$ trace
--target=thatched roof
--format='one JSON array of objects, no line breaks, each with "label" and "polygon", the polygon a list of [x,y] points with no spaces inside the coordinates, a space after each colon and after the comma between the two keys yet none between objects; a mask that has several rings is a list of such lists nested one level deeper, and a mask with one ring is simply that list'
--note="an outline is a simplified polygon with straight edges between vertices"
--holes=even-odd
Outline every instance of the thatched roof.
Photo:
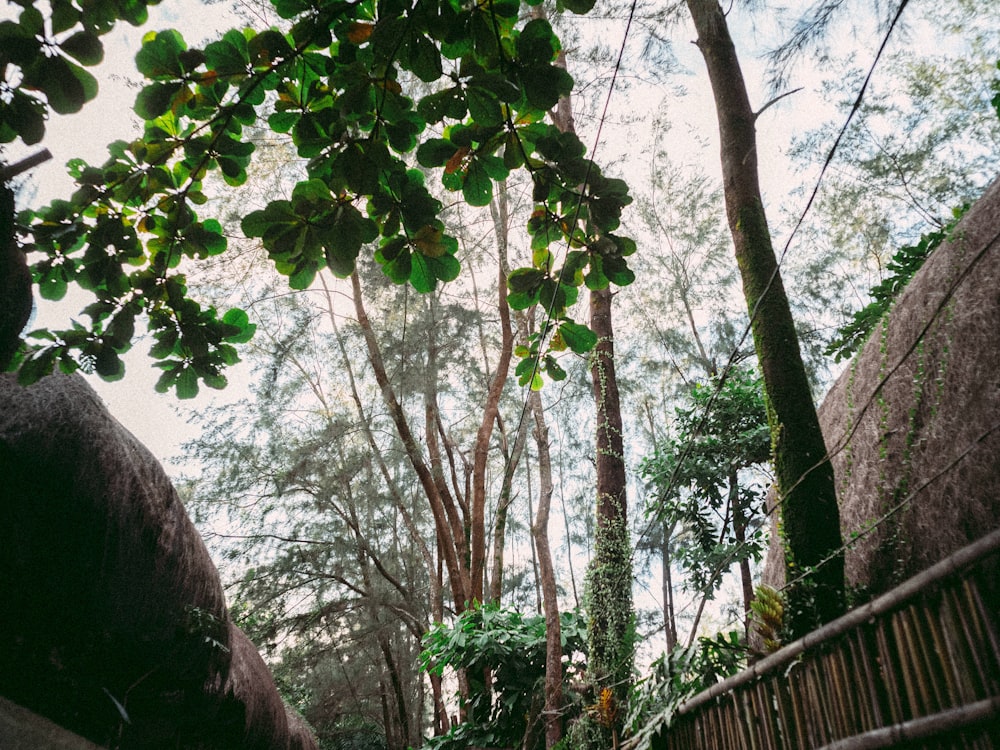
[{"label": "thatched roof", "polygon": [[316,743],[302,723],[290,720],[268,670],[253,644],[230,622],[218,573],[163,469],[146,448],[112,418],[91,388],[78,376],[53,375],[28,388],[19,387],[13,375],[0,375],[0,602],[0,694],[99,744],[147,748],[314,748]]},{"label": "thatched roof", "polygon": [[[828,393],[818,414],[836,475],[844,539],[852,543],[846,555],[847,584],[865,598],[882,592],[1000,526],[1000,182],[996,181],[967,213],[949,240],[929,257],[852,363]],[[781,578],[780,563],[772,554],[764,578],[772,582]]]}]

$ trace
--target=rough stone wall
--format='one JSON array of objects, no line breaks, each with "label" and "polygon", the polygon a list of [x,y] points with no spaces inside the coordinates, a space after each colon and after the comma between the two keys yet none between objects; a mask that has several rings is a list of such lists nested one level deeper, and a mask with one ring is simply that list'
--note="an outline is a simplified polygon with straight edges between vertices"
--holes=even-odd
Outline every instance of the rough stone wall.
[{"label": "rough stone wall", "polygon": [[314,748],[315,740],[299,723],[291,726],[268,669],[251,642],[230,622],[218,573],[169,480],[156,459],[110,415],[91,388],[78,376],[53,375],[28,388],[19,387],[13,374],[0,375],[0,694],[99,744],[127,748]]},{"label": "rough stone wall", "polygon": [[[844,540],[850,543],[845,562],[848,585],[861,600],[883,592],[1000,525],[1000,223],[1000,180],[996,181],[962,219],[950,241],[935,250],[826,397],[818,414],[836,475]],[[780,581],[784,572],[774,546],[765,569],[765,581]]]}]

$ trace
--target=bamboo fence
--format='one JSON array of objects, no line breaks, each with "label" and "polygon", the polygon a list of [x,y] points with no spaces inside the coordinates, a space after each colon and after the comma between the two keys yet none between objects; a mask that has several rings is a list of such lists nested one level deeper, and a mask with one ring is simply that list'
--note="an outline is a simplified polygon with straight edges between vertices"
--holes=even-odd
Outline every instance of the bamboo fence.
[{"label": "bamboo fence", "polygon": [[679,708],[670,725],[653,740],[655,750],[866,750],[876,748],[1000,748],[1000,533],[999,529],[878,598],[785,647],[742,672],[691,698]]}]

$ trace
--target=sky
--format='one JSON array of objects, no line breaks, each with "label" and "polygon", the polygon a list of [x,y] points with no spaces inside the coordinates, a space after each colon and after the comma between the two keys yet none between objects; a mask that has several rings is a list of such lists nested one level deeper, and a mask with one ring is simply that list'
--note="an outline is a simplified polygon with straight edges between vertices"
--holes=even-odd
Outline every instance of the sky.
[{"label": "sky", "polygon": [[[207,6],[196,0],[168,0],[150,8],[150,20],[142,30],[122,23],[104,38],[105,62],[91,71],[100,79],[99,98],[85,106],[81,114],[50,118],[43,143],[55,158],[33,171],[32,180],[38,191],[30,202],[35,205],[69,194],[74,187],[64,167],[69,159],[78,157],[99,165],[106,158],[106,145],[117,138],[130,140],[141,134],[141,126],[130,110],[140,83],[133,61],[144,33],[151,29],[177,28],[192,45],[242,23],[228,11],[228,2]],[[694,45],[682,43],[695,37],[693,29],[683,27],[673,32],[674,52],[682,69],[689,72],[668,82],[632,81],[612,97],[609,124],[604,130],[596,161],[606,165],[612,156],[622,158],[619,167],[627,173],[648,170],[648,154],[654,143],[650,120],[665,113],[675,122],[667,136],[673,161],[697,160],[699,167],[710,173],[718,170],[714,105],[703,75],[704,66]],[[220,395],[204,389],[195,401],[179,403],[173,393],[158,394],[152,389],[158,375],[146,353],[148,345],[140,340],[126,358],[126,375],[122,381],[107,384],[96,377],[88,378],[116,416],[163,461],[179,454],[182,442],[197,436],[197,428],[186,423],[189,412],[220,398],[228,402],[241,395],[238,381]],[[818,97],[818,76],[806,74],[792,84],[806,87],[766,111],[758,123],[761,175],[764,192],[781,196],[785,206],[790,169],[785,153],[793,135],[806,121],[815,127],[818,113],[825,108],[832,116],[833,110]],[[80,291],[53,307],[39,305],[35,326],[63,327],[90,299]],[[609,24],[606,19],[580,19],[583,35],[600,32],[613,60],[624,34],[624,24]],[[760,107],[769,95],[761,88],[763,62],[748,53],[740,57],[755,106]],[[732,29],[745,35],[736,41],[742,50],[755,45],[765,32],[763,23],[752,26],[735,18]],[[637,56],[642,33],[633,27],[628,55]],[[593,125],[578,121],[585,144],[594,144]],[[678,80],[689,93],[675,104],[669,95]],[[607,77],[596,85],[595,100],[603,100],[607,91]],[[641,125],[627,130],[616,124],[633,115]],[[0,19],[13,16],[16,8],[6,3],[0,10]]]},{"label": "sky", "polygon": [[[222,5],[206,6],[195,0],[169,0],[151,8],[149,22],[140,29],[121,22],[103,38],[105,58],[102,64],[88,69],[99,79],[99,96],[76,115],[50,117],[42,144],[22,150],[10,149],[12,159],[20,153],[32,153],[43,146],[53,153],[53,158],[33,171],[27,195],[34,189],[31,205],[41,205],[55,198],[66,197],[76,188],[64,165],[72,158],[81,158],[92,164],[102,164],[107,157],[107,144],[118,139],[131,140],[142,134],[141,122],[131,111],[141,78],[135,69],[134,56],[141,46],[142,36],[150,30],[177,28],[192,45],[217,32],[244,25]],[[173,393],[157,394],[153,388],[159,375],[147,353],[150,344],[139,340],[125,357],[126,375],[121,381],[108,383],[95,376],[85,376],[107,405],[112,414],[145,444],[162,463],[180,457],[183,442],[196,438],[200,429],[188,422],[191,412],[217,400],[230,401],[240,397],[240,372],[230,373],[231,387],[220,393],[204,389],[197,399],[179,403]],[[93,299],[89,294],[72,289],[59,304],[46,303],[36,297],[36,315],[29,329],[50,325],[61,328]],[[15,18],[17,9],[6,4],[0,10],[0,19]]]}]

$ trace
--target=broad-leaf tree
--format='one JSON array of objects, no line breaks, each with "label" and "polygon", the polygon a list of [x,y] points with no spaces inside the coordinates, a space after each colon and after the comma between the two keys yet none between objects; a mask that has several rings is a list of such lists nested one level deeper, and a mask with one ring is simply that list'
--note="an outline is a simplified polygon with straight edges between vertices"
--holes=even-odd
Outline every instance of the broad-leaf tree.
[{"label": "broad-leaf tree", "polygon": [[[535,254],[532,266],[513,271],[508,281],[512,307],[542,303],[552,320],[531,343],[517,375],[537,386],[540,373],[557,367],[546,354],[548,339],[557,334],[576,351],[588,342],[568,313],[582,284],[597,290],[632,280],[625,259],[635,245],[613,233],[629,194],[623,181],[606,177],[587,157],[580,139],[545,122],[546,113],[573,87],[570,75],[554,62],[561,47],[547,20],[523,20],[516,0],[466,6],[450,2],[337,2],[273,0],[283,28],[232,30],[202,48],[190,47],[177,31],[149,32],[135,60],[147,83],[137,96],[135,110],[146,121],[142,138],[112,143],[104,165],[70,164],[80,189],[37,213],[31,227],[31,248],[43,254],[33,267],[41,295],[58,300],[72,282],[93,292],[97,300],[85,309],[90,323],[62,331],[40,331],[20,370],[26,382],[58,365],[67,371],[82,366],[110,379],[122,376],[121,355],[133,341],[137,318],[144,313],[154,343],[150,353],[163,372],[157,388],[193,397],[201,383],[217,388],[225,384],[224,368],[236,359],[234,345],[252,335],[252,326],[238,309],[221,315],[191,299],[181,262],[225,253],[229,228],[203,213],[209,184],[220,181],[235,187],[247,181],[256,149],[249,133],[263,131],[292,139],[300,161],[299,179],[287,195],[247,213],[241,223],[244,234],[261,240],[275,266],[295,290],[309,287],[322,267],[349,277],[363,247],[370,248],[390,279],[424,292],[459,275],[458,244],[441,219],[444,207],[427,186],[426,169],[471,206],[485,206],[512,169],[529,173],[536,207],[528,225]],[[549,247],[569,245],[560,264]],[[571,9],[587,10],[588,3],[572,3]]]},{"label": "broad-leaf tree", "polygon": [[687,404],[676,409],[673,437],[658,444],[654,453],[642,461],[640,469],[654,496],[647,511],[679,535],[676,559],[684,573],[685,586],[700,597],[687,645],[692,646],[706,601],[713,598],[725,574],[738,565],[744,616],[749,619],[753,588],[749,561],[760,558],[763,551],[765,520],[762,483],[747,475],[746,469],[763,467],[770,459],[770,439],[760,381],[744,368],[732,368],[723,383],[717,379],[693,385]]}]

